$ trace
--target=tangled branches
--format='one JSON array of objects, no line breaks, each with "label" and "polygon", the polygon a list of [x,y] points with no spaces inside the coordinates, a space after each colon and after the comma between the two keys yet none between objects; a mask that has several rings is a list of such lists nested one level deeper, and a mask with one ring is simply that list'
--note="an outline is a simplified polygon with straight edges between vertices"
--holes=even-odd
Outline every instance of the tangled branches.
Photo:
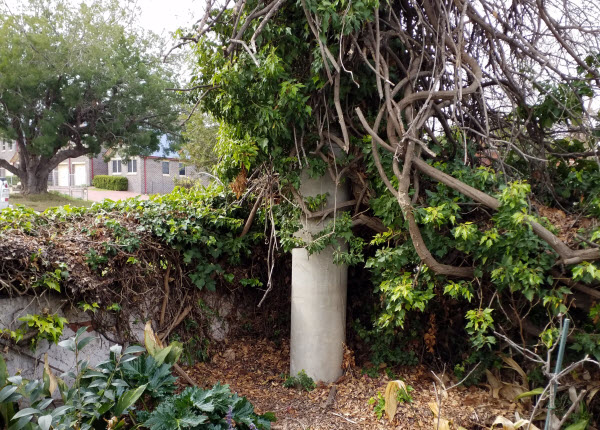
[{"label": "tangled branches", "polygon": [[121,341],[130,339],[129,324],[134,320],[154,320],[160,337],[165,338],[188,317],[204,322],[203,308],[197,305],[202,290],[214,291],[217,285],[233,290],[248,284],[255,262],[247,266],[240,263],[251,257],[263,265],[259,232],[248,229],[240,234],[248,209],[240,201],[235,205],[232,195],[215,186],[212,190],[179,189],[169,195],[146,201],[134,199],[115,203],[108,202],[89,208],[57,208],[40,215],[26,208],[8,209],[0,215],[0,234],[3,244],[0,250],[0,294],[6,296],[59,294],[75,306],[93,312],[92,319],[98,330],[118,333]]},{"label": "tangled branches", "polygon": [[[305,125],[302,114],[293,123],[294,145],[290,152],[299,156],[308,152],[327,162],[331,176],[337,161],[325,143],[336,145],[356,157],[360,154],[352,140],[370,136],[372,144],[369,152],[382,182],[396,198],[409,227],[410,237],[421,260],[436,273],[452,277],[473,278],[473,267],[440,264],[428,249],[413,214],[419,195],[419,179],[422,175],[450,187],[486,208],[498,210],[498,200],[429,164],[426,159],[443,162],[461,157],[463,164],[472,166],[492,164],[505,173],[506,179],[528,177],[542,199],[545,191],[555,198],[557,185],[550,174],[557,156],[571,162],[583,153],[596,158],[598,122],[592,101],[599,84],[599,6],[588,5],[583,16],[577,3],[557,3],[539,0],[507,3],[500,1],[398,1],[381,3],[376,1],[339,1],[327,6],[311,0],[302,0],[298,6],[284,1],[238,1],[232,9],[209,2],[203,18],[184,41],[192,41],[213,54],[213,65],[198,65],[199,82],[217,83],[216,76],[229,76],[213,46],[222,45],[224,59],[244,66],[248,57],[258,71],[271,67],[269,49],[278,49],[283,62],[290,61],[278,79],[303,82],[314,123]],[[572,249],[537,221],[529,221],[532,230],[558,255],[557,264],[567,265],[600,259],[599,249]],[[196,99],[223,121],[234,123],[240,119],[217,111],[217,98],[231,90],[221,89],[220,95],[201,90]],[[316,135],[314,148],[303,138],[299,146],[295,126],[300,125],[302,135]],[[357,206],[368,203],[355,177]],[[280,35],[284,28],[297,44],[292,48]],[[278,111],[286,109],[284,91],[278,95]],[[584,150],[574,151],[568,144],[576,138]],[[265,136],[250,124],[244,124],[244,130]],[[299,18],[307,25],[308,33],[295,23]],[[209,42],[211,30],[219,43]],[[275,147],[287,147],[283,142],[272,142]],[[316,85],[305,83],[310,74]],[[303,36],[309,40],[305,45],[298,42]],[[551,18],[560,10],[561,20]],[[361,169],[358,163],[349,170]],[[265,133],[274,140],[274,133]]]}]

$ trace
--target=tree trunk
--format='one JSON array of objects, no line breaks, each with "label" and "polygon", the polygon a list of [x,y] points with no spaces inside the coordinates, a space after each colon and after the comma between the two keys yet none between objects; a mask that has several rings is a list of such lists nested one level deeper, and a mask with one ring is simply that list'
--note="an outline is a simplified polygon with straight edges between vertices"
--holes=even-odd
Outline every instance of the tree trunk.
[{"label": "tree trunk", "polygon": [[41,169],[40,171],[34,172],[29,171],[21,172],[24,174],[19,176],[21,180],[22,189],[22,193],[26,195],[33,194],[37,194],[46,193],[48,190],[48,174],[49,172],[45,169]]}]

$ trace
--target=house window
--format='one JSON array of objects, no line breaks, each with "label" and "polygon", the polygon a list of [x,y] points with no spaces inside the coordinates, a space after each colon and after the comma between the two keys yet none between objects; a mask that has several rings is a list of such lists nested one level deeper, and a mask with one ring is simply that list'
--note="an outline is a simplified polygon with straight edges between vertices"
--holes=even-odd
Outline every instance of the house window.
[{"label": "house window", "polygon": [[13,143],[11,140],[8,144],[8,148],[10,152],[11,151],[13,150]]},{"label": "house window", "polygon": [[183,163],[179,163],[179,175],[181,176],[185,176],[186,174],[185,165]]},{"label": "house window", "polygon": [[2,141],[2,151],[6,151],[6,142],[4,141]]},{"label": "house window", "polygon": [[112,173],[114,174],[121,173],[122,171],[122,167],[121,160],[112,160]]},{"label": "house window", "polygon": [[162,164],[162,171],[163,175],[169,175],[169,162],[167,161],[163,161]]},{"label": "house window", "polygon": [[127,172],[130,173],[137,173],[137,160],[129,160],[127,164]]}]

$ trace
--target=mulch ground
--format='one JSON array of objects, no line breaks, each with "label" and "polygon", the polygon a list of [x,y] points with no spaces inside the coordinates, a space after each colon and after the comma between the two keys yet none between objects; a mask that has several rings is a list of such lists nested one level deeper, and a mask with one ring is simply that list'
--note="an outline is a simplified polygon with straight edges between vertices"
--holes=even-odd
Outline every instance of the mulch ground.
[{"label": "mulch ground", "polygon": [[[351,368],[334,384],[317,383],[317,388],[310,392],[283,387],[283,374],[289,372],[289,344],[278,346],[271,340],[251,338],[241,338],[228,344],[226,349],[214,356],[211,362],[198,364],[185,369],[199,385],[208,387],[217,382],[230,385],[232,391],[248,398],[260,414],[271,410],[278,418],[272,429],[420,429],[434,429],[434,418],[430,403],[436,404],[435,380],[429,371],[422,367],[410,367],[394,370],[398,377],[414,388],[411,403],[400,403],[393,422],[384,417],[377,420],[372,407],[368,402],[371,397],[376,397],[378,392],[384,393],[389,380],[384,371],[376,379],[360,373],[360,368]],[[456,387],[443,395],[438,391],[442,407],[441,416],[450,422],[450,429],[457,429],[461,426],[467,429],[478,429],[489,427],[499,414],[514,420],[516,409],[522,407],[506,400],[493,398],[489,387]],[[449,380],[447,386],[453,385]]]}]

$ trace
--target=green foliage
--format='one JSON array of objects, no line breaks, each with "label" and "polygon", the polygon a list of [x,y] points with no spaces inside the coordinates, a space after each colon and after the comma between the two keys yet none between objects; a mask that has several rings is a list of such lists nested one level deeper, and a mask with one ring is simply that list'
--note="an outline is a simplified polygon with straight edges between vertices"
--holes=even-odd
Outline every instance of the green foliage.
[{"label": "green foliage", "polygon": [[487,345],[493,345],[495,342],[495,337],[491,335],[486,336],[487,331],[493,328],[493,321],[492,313],[493,309],[488,308],[484,309],[480,309],[474,310],[469,310],[466,315],[467,322],[466,329],[471,336],[472,342],[477,349]]},{"label": "green foliage", "polygon": [[410,385],[406,384],[406,389],[400,386],[398,390],[396,395],[396,399],[398,403],[412,403],[413,401],[413,397],[409,394],[415,389]]},{"label": "green foliage", "polygon": [[128,178],[123,176],[100,175],[96,175],[92,181],[92,185],[97,188],[102,189],[118,191],[128,191]]},{"label": "green foliage", "polygon": [[19,342],[23,339],[25,334],[26,334],[27,330],[19,328],[15,330],[11,330],[10,328],[6,328],[4,329],[0,329],[0,334],[1,334],[15,342]]},{"label": "green foliage", "polygon": [[385,399],[382,393],[378,392],[376,397],[372,397],[368,399],[368,404],[373,406],[373,411],[377,418],[377,419],[381,419],[382,418],[385,411]]},{"label": "green foliage", "polygon": [[33,288],[39,287],[43,287],[61,293],[60,284],[62,280],[66,280],[69,276],[69,273],[64,263],[58,263],[58,267],[54,270],[43,273],[32,285]]},{"label": "green foliage", "polygon": [[414,329],[405,331],[403,336],[398,336],[394,334],[394,330],[389,328],[383,328],[376,324],[372,329],[368,329],[357,319],[352,326],[360,338],[369,346],[370,352],[370,361],[375,366],[362,371],[373,378],[377,378],[379,374],[379,370],[378,366],[385,363],[388,366],[394,366],[398,365],[407,366],[418,364],[419,360],[414,350],[410,349],[406,343],[417,338],[418,332]]},{"label": "green foliage", "polygon": [[295,376],[287,376],[283,382],[283,386],[287,388],[292,388],[301,389],[307,391],[311,391],[315,389],[316,385],[312,378],[308,376],[304,370],[302,370]]},{"label": "green foliage", "polygon": [[[571,292],[568,288],[552,284],[552,278],[548,273],[555,263],[555,257],[546,243],[533,233],[527,223],[529,219],[544,223],[529,213],[528,195],[531,189],[529,183],[517,181],[504,186],[495,172],[487,167],[473,170],[456,165],[437,165],[442,169],[470,185],[479,187],[491,193],[497,193],[501,206],[484,228],[475,222],[463,219],[462,208],[463,196],[441,185],[435,190],[428,190],[428,205],[417,212],[416,217],[429,250],[439,259],[457,249],[473,262],[478,279],[486,275],[491,279],[490,290],[503,297],[516,294],[528,303],[534,303],[538,298],[551,316],[566,311],[565,298]],[[439,300],[439,291],[465,306],[476,297],[488,293],[478,281],[457,280],[434,276],[427,268],[422,266],[406,231],[406,226],[395,218],[389,220],[389,231],[378,235],[371,241],[371,246],[377,246],[373,256],[367,260],[366,267],[372,271],[375,290],[382,299],[382,309],[377,320],[377,326],[384,328],[402,327],[411,311],[425,312],[434,300]],[[495,323],[491,307],[487,309],[465,311],[465,329],[475,348],[494,344],[494,337],[490,332]],[[387,222],[390,207],[382,197],[371,204],[377,215]],[[589,275],[589,265],[580,271]]]},{"label": "green foliage", "polygon": [[189,430],[218,429],[226,430],[231,429],[235,425],[235,429],[270,429],[271,422],[275,420],[274,415],[269,413],[261,415],[256,414],[252,405],[247,399],[231,393],[228,385],[217,384],[208,390],[195,387],[186,388],[182,393],[169,397],[164,401],[150,414],[144,420],[144,426],[152,430],[191,429]]},{"label": "green foliage", "polygon": [[82,302],[78,303],[78,306],[85,312],[89,311],[95,314],[100,307],[96,302],[89,304],[85,302]]},{"label": "green foliage", "polygon": [[181,145],[180,155],[185,159],[187,163],[201,169],[206,169],[215,165],[219,159],[215,149],[217,141],[218,126],[205,114],[196,111],[185,123],[182,133],[183,141]]},{"label": "green foliage", "polygon": [[[87,361],[80,359],[81,350],[93,340],[92,336],[84,337],[87,327],[81,327],[75,336],[59,343],[59,346],[75,353],[75,368],[58,377],[53,375],[48,365],[45,366],[43,380],[26,381],[19,375],[7,379],[8,383],[0,392],[8,395],[0,394],[0,405],[4,407],[24,398],[30,406],[15,413],[10,419],[16,428],[26,427],[31,430],[47,430],[51,427],[55,429],[64,430],[75,428],[89,430],[103,424],[103,419],[115,418],[112,428],[117,429],[126,425],[122,416],[132,408],[148,387],[154,387],[165,392],[165,386],[170,386],[171,393],[174,388],[174,378],[166,378],[164,369],[145,368],[149,373],[142,376],[131,371],[133,361],[148,359],[143,355],[137,358],[134,354],[143,352],[144,348],[133,346],[123,351],[120,345],[111,346],[110,358],[91,369]],[[58,388],[63,404],[59,406],[54,405],[53,392]],[[64,377],[74,381],[70,388],[64,381]],[[131,368],[127,371],[123,370],[126,363]],[[142,386],[135,383],[146,381]]]},{"label": "green foliage", "polygon": [[[333,249],[334,264],[341,264],[354,265],[364,261],[363,253],[364,241],[363,239],[354,235],[352,228],[352,218],[348,212],[337,213],[337,216],[322,230],[313,236],[312,241],[307,247],[309,254],[318,253],[322,251],[330,245]],[[342,243],[348,244],[348,249],[343,251]]]},{"label": "green foliage", "polygon": [[324,206],[327,202],[328,197],[329,193],[319,194],[313,197],[309,196],[305,197],[305,202],[307,207],[309,211],[315,212],[323,209]]},{"label": "green foliage", "polygon": [[[25,190],[34,193],[44,192],[44,181],[35,181],[36,176],[43,177],[64,158],[54,156],[71,145],[72,156],[99,154],[102,148],[119,147],[119,152],[126,156],[150,153],[159,147],[159,136],[176,131],[178,95],[164,89],[174,86],[171,74],[162,62],[155,47],[160,41],[151,34],[144,34],[132,25],[127,13],[116,0],[97,0],[74,7],[70,2],[59,0],[43,2],[32,0],[26,3],[23,14],[12,14],[5,8],[0,16],[0,92],[3,108],[0,112],[0,136],[20,141],[19,151],[32,160],[18,172]],[[32,189],[26,178],[35,184]]]},{"label": "green foliage", "polygon": [[32,329],[37,332],[36,336],[32,340],[32,346],[34,349],[40,339],[46,339],[56,344],[61,336],[65,325],[67,323],[67,319],[54,314],[50,315],[37,315],[28,314],[18,319],[21,321],[30,329]]},{"label": "green foliage", "polygon": [[[50,225],[65,223],[74,218],[94,217],[93,225],[82,231],[94,242],[99,229],[108,234],[99,245],[89,249],[85,255],[85,261],[90,268],[104,275],[110,267],[109,262],[118,255],[134,253],[139,248],[141,235],[149,233],[156,239],[180,252],[184,263],[190,267],[190,279],[200,289],[214,290],[220,282],[237,283],[246,278],[243,273],[238,279],[231,278],[223,269],[224,265],[239,266],[243,259],[252,256],[254,246],[258,246],[264,230],[256,223],[251,232],[240,239],[240,233],[250,209],[235,204],[235,196],[225,187],[214,184],[207,188],[186,189],[179,187],[169,194],[153,196],[150,200],[129,199],[116,202],[105,201],[90,208],[55,208],[40,214],[21,207],[0,212],[0,230],[18,230],[33,235]],[[59,263],[44,261],[40,256],[35,256],[36,265],[30,265],[31,270],[39,270],[36,285],[58,288],[59,277],[64,284],[69,273]],[[117,220],[112,214],[128,217],[136,222],[136,230],[131,230]],[[297,219],[282,219],[281,223],[289,226],[286,243],[294,243],[290,233],[296,226]],[[136,264],[135,256],[126,255],[127,264]],[[278,213],[284,213],[285,208],[273,208]],[[264,217],[264,213],[259,211],[258,217]]]},{"label": "green foliage", "polygon": [[130,361],[125,362],[122,367],[123,377],[131,387],[136,387],[145,386],[149,396],[154,399],[161,400],[174,393],[176,379],[171,372],[172,363],[163,362],[160,366],[155,359],[150,355],[141,355]]},{"label": "green foliage", "polygon": [[502,362],[496,353],[488,348],[482,348],[470,351],[465,359],[456,364],[453,370],[456,378],[460,381],[463,380],[462,385],[467,387],[481,383],[486,378],[485,370],[493,368],[501,368]]}]

